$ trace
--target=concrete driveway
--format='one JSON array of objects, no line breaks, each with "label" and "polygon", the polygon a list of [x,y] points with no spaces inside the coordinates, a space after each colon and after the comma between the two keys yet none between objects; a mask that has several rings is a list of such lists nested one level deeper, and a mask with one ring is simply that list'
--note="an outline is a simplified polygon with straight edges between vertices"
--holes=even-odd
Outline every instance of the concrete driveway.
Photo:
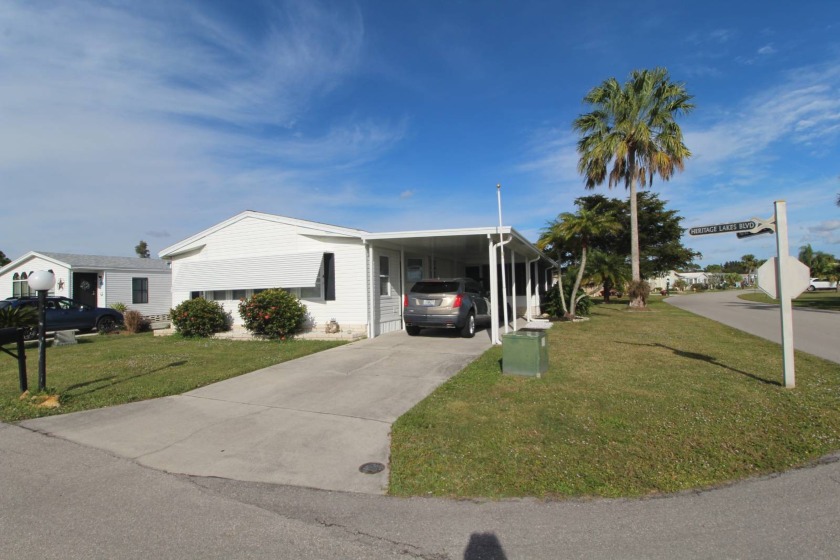
[{"label": "concrete driveway", "polygon": [[[253,372],[180,395],[83,412],[25,421],[22,427],[108,451],[150,467],[175,473],[378,494],[387,490],[391,425],[396,419],[491,346],[488,332],[482,330],[472,339],[462,339],[447,331],[425,331],[421,337],[409,337],[403,331],[365,340]],[[358,467],[371,462],[382,463],[387,468],[378,474],[362,474]]]}]

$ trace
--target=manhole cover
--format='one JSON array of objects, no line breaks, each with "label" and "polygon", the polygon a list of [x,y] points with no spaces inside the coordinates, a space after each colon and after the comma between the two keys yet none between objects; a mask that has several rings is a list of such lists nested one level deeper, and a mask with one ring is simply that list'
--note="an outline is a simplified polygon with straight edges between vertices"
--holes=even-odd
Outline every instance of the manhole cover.
[{"label": "manhole cover", "polygon": [[365,474],[374,474],[384,471],[385,467],[382,463],[374,462],[369,462],[371,463],[366,463],[360,466],[359,471]]}]

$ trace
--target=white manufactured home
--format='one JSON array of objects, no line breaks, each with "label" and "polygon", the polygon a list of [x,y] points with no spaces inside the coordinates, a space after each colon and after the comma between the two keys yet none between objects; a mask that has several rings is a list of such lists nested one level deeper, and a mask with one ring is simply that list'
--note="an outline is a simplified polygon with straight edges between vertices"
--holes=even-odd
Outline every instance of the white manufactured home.
[{"label": "white manufactured home", "polygon": [[117,303],[122,303],[148,317],[168,315],[171,305],[171,273],[168,262],[157,259],[68,254],[38,251],[31,251],[0,269],[0,298],[36,295],[28,286],[28,279],[34,271],[51,270],[55,275],[56,283],[50,295],[69,297],[77,302],[96,307],[109,307]]},{"label": "white manufactured home", "polygon": [[[202,297],[220,302],[239,325],[238,304],[255,293],[270,288],[283,288],[297,295],[306,305],[311,317],[310,329],[321,329],[334,319],[345,332],[365,333],[368,337],[403,329],[403,295],[417,281],[424,278],[469,277],[482,282],[494,302],[508,300],[510,309],[529,318],[538,310],[555,264],[511,227],[375,233],[252,211],[246,211],[160,251],[159,257],[171,262],[173,306],[189,298]],[[502,251],[504,255],[507,295],[500,291]],[[491,336],[498,342],[498,326],[495,320]]]}]

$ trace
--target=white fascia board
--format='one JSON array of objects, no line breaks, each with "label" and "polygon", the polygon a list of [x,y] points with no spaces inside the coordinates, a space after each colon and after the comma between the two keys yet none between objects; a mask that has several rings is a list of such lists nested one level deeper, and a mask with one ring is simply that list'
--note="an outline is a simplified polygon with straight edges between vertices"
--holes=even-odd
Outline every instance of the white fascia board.
[{"label": "white fascia board", "polygon": [[557,263],[547,256],[521,234],[513,228],[509,226],[496,227],[466,228],[447,229],[437,230],[428,230],[393,232],[387,232],[367,234],[362,237],[365,242],[376,240],[380,241],[387,240],[394,240],[414,238],[449,237],[475,235],[485,235],[490,236],[502,234],[503,235],[512,235],[518,242],[526,247],[536,255],[548,262],[551,266],[558,267]]},{"label": "white fascia board", "polygon": [[511,228],[511,232],[514,237],[518,239],[521,243],[525,244],[530,247],[533,251],[539,258],[543,259],[549,263],[555,268],[559,268],[559,265],[554,261],[543,253],[535,244],[527,240],[524,236],[514,229]]},{"label": "white fascia board", "polygon": [[372,233],[364,234],[361,238],[365,241],[372,240],[388,240],[410,238],[439,237],[447,237],[463,235],[489,235],[501,233],[509,235],[512,231],[512,227],[506,226],[501,228],[495,227],[470,228],[430,230]]},{"label": "white fascia board", "polygon": [[7,270],[10,270],[22,264],[27,261],[37,257],[50,262],[54,264],[68,269],[73,268],[68,264],[42,254],[35,251],[31,251],[0,268],[0,275],[4,274]]}]

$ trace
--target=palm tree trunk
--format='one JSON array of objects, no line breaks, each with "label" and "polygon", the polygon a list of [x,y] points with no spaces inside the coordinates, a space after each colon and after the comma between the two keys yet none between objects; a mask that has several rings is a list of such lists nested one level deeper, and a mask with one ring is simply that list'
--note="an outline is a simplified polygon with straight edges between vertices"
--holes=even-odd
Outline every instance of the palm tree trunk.
[{"label": "palm tree trunk", "polygon": [[562,282],[562,271],[558,266],[558,286],[561,302],[562,312],[563,310],[563,316],[567,316],[569,314],[565,298]]},{"label": "palm tree trunk", "polygon": [[569,318],[574,320],[576,311],[576,307],[578,300],[577,293],[580,287],[582,280],[586,263],[586,247],[585,243],[582,247],[581,260],[579,269],[575,281],[571,295]]},{"label": "palm tree trunk", "polygon": [[609,278],[605,278],[603,282],[604,298],[604,304],[610,304],[610,293],[613,286],[612,280]]},{"label": "palm tree trunk", "polygon": [[[640,268],[639,233],[638,232],[638,209],[636,187],[636,170],[635,151],[631,150],[627,157],[630,159],[630,178],[629,187],[631,243],[631,273],[633,281],[641,281]],[[637,297],[630,300],[630,307],[637,308],[644,308],[644,301],[642,298]]]}]

